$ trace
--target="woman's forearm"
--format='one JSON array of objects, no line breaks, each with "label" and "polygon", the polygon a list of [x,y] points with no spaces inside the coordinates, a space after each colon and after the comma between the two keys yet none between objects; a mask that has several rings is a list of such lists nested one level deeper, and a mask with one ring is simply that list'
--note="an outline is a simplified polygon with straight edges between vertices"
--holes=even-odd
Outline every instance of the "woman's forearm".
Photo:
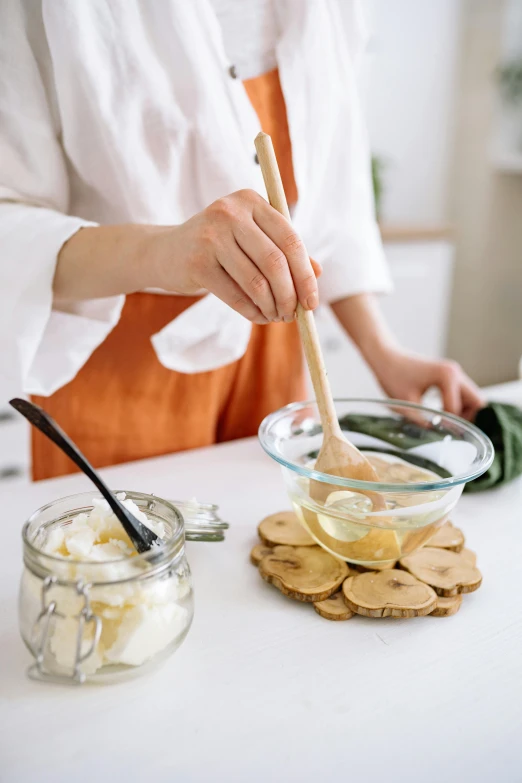
[{"label": "woman's forearm", "polygon": [[54,278],[53,289],[55,297],[59,299],[80,300],[99,298],[131,293],[155,286],[155,260],[151,255],[152,239],[165,229],[161,227],[130,224],[109,226],[86,227],[79,230],[63,245],[59,254]]},{"label": "woman's forearm", "polygon": [[402,349],[393,336],[381,312],[376,297],[370,294],[351,296],[333,304],[332,309],[343,327],[356,344],[375,375],[384,393],[391,398],[420,403],[426,391],[433,386],[440,390],[446,410],[473,421],[477,412],[485,403],[480,391],[459,365],[452,361],[436,359],[426,359]]},{"label": "woman's forearm", "polygon": [[56,299],[89,299],[130,293],[153,287],[184,295],[195,295],[210,292],[252,322],[292,321],[298,302],[306,309],[314,310],[318,303],[316,275],[303,243],[284,217],[274,209],[254,190],[242,190],[219,199],[185,222],[175,226],[156,226],[130,225],[82,228],[63,245],[59,255],[53,286]]},{"label": "woman's forearm", "polygon": [[396,345],[396,341],[383,316],[377,299],[374,294],[358,294],[336,302],[331,305],[333,311],[340,323],[358,348],[369,365],[373,367],[381,355],[391,347]]}]

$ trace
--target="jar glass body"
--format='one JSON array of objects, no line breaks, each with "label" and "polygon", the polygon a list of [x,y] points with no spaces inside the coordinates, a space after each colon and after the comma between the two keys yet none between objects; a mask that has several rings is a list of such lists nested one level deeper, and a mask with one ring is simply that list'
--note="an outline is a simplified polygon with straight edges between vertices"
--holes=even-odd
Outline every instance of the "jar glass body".
[{"label": "jar glass body", "polygon": [[36,678],[76,682],[108,682],[126,679],[143,673],[166,659],[179,647],[189,630],[193,615],[193,594],[190,570],[185,554],[183,517],[173,505],[154,496],[135,492],[125,492],[149,518],[163,523],[166,533],[164,544],[140,555],[99,562],[71,560],[42,552],[50,533],[58,527],[68,525],[80,514],[89,513],[98,494],[90,492],[57,500],[36,511],[23,527],[24,564],[19,593],[19,621],[22,638],[36,661],[29,673]]}]

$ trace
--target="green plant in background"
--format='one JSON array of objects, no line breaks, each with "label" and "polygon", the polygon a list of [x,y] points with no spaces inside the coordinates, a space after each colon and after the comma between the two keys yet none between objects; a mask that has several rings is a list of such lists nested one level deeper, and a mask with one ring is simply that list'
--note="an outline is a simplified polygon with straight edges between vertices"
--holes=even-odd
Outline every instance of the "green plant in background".
[{"label": "green plant in background", "polygon": [[503,65],[497,69],[497,77],[501,92],[506,102],[515,105],[522,103],[522,58],[519,58]]},{"label": "green plant in background", "polygon": [[383,188],[383,174],[385,166],[384,161],[379,156],[372,156],[371,162],[373,187],[375,207],[376,216],[378,220],[381,215]]}]

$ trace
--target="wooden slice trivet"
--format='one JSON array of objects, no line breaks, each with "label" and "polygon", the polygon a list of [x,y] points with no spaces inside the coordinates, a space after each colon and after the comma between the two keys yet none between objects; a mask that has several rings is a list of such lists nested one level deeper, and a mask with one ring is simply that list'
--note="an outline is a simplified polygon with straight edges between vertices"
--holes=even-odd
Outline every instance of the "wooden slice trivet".
[{"label": "wooden slice trivet", "polygon": [[[411,617],[429,614],[436,617],[448,617],[458,612],[462,603],[462,593],[475,591],[480,586],[482,577],[476,566],[476,553],[463,547],[464,537],[461,530],[446,522],[434,537],[432,526],[413,532],[411,543],[418,545],[417,533],[431,537],[430,544],[402,557],[394,569],[395,563],[384,563],[368,568],[361,564],[349,566],[315,544],[293,512],[281,512],[265,518],[258,527],[263,542],[253,547],[250,557],[252,562],[258,566],[262,577],[292,599],[313,604],[316,612],[324,618],[335,621],[350,619],[354,613],[372,617]],[[393,547],[393,542],[386,540],[386,533],[395,531],[371,530],[367,535],[355,542],[342,542],[348,546],[359,545],[358,557],[369,543],[373,560],[376,553],[375,544]]]},{"label": "wooden slice trivet", "polygon": [[448,521],[437,529],[434,535],[428,540],[428,546],[433,547],[448,549],[459,553],[463,549],[465,542],[465,538],[463,532],[449,521]]},{"label": "wooden slice trivet", "polygon": [[437,603],[435,609],[431,612],[431,616],[440,617],[447,617],[456,614],[460,609],[462,602],[462,594],[455,595],[446,597],[442,596],[437,596]]},{"label": "wooden slice trivet", "polygon": [[[393,561],[380,564],[376,563],[370,567],[368,567],[361,565],[356,565],[352,564],[351,567],[355,572],[365,573],[370,571],[373,572],[386,570],[390,570],[396,567],[397,561]],[[356,573],[352,574],[356,576]]]},{"label": "wooden slice trivet", "polygon": [[355,613],[370,617],[395,617],[404,618],[427,615],[436,607],[437,596],[433,589],[407,572],[395,569],[378,572],[370,572],[346,579],[342,589],[346,604]]},{"label": "wooden slice trivet", "polygon": [[470,564],[475,567],[477,559],[476,553],[471,550],[464,548],[459,552],[460,556],[466,560]]},{"label": "wooden slice trivet", "polygon": [[285,511],[268,516],[259,523],[258,528],[259,535],[263,543],[268,546],[285,545],[300,547],[313,546],[317,546],[315,541],[306,530],[300,522],[296,514],[290,511]]},{"label": "wooden slice trivet", "polygon": [[450,550],[431,547],[425,547],[400,559],[400,566],[422,581],[434,588],[439,595],[448,596],[471,592],[479,588],[482,581],[482,576],[479,570],[464,556]]},{"label": "wooden slice trivet", "polygon": [[259,564],[264,557],[273,552],[273,548],[268,546],[264,544],[257,544],[252,548],[250,555],[250,560],[255,566],[259,566]]},{"label": "wooden slice trivet", "polygon": [[349,569],[345,562],[337,559],[319,547],[300,547],[278,546],[268,555],[262,559],[259,565],[259,570],[263,579],[278,588],[284,594],[296,600],[307,602],[321,602],[337,591],[349,573]]},{"label": "wooden slice trivet", "polygon": [[313,603],[314,608],[317,613],[326,619],[336,621],[341,621],[350,619],[354,614],[345,603],[342,592],[338,592],[323,601]]}]

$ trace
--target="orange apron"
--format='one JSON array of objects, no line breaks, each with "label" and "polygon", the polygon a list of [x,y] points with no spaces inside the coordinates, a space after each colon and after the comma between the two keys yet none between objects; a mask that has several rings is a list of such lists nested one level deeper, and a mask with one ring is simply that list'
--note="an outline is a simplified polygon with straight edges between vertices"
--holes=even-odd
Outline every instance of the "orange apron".
[{"label": "orange apron", "polygon": [[[305,388],[301,347],[296,324],[273,323],[265,326],[254,325],[246,353],[240,360],[216,370],[194,374],[182,374],[167,369],[159,363],[150,341],[152,336],[196,301],[195,297],[168,296],[139,293],[128,296],[119,322],[103,343],[98,347],[73,380],[48,398],[34,397],[35,401],[49,412],[78,445],[96,468],[255,435],[264,416],[287,403],[304,398]],[[297,199],[285,105],[277,69],[259,77],[244,82],[247,93],[259,117],[263,130],[271,135],[279,162],[288,202],[293,205]],[[32,428],[32,471],[34,481],[75,472],[77,468],[52,443]]]}]

